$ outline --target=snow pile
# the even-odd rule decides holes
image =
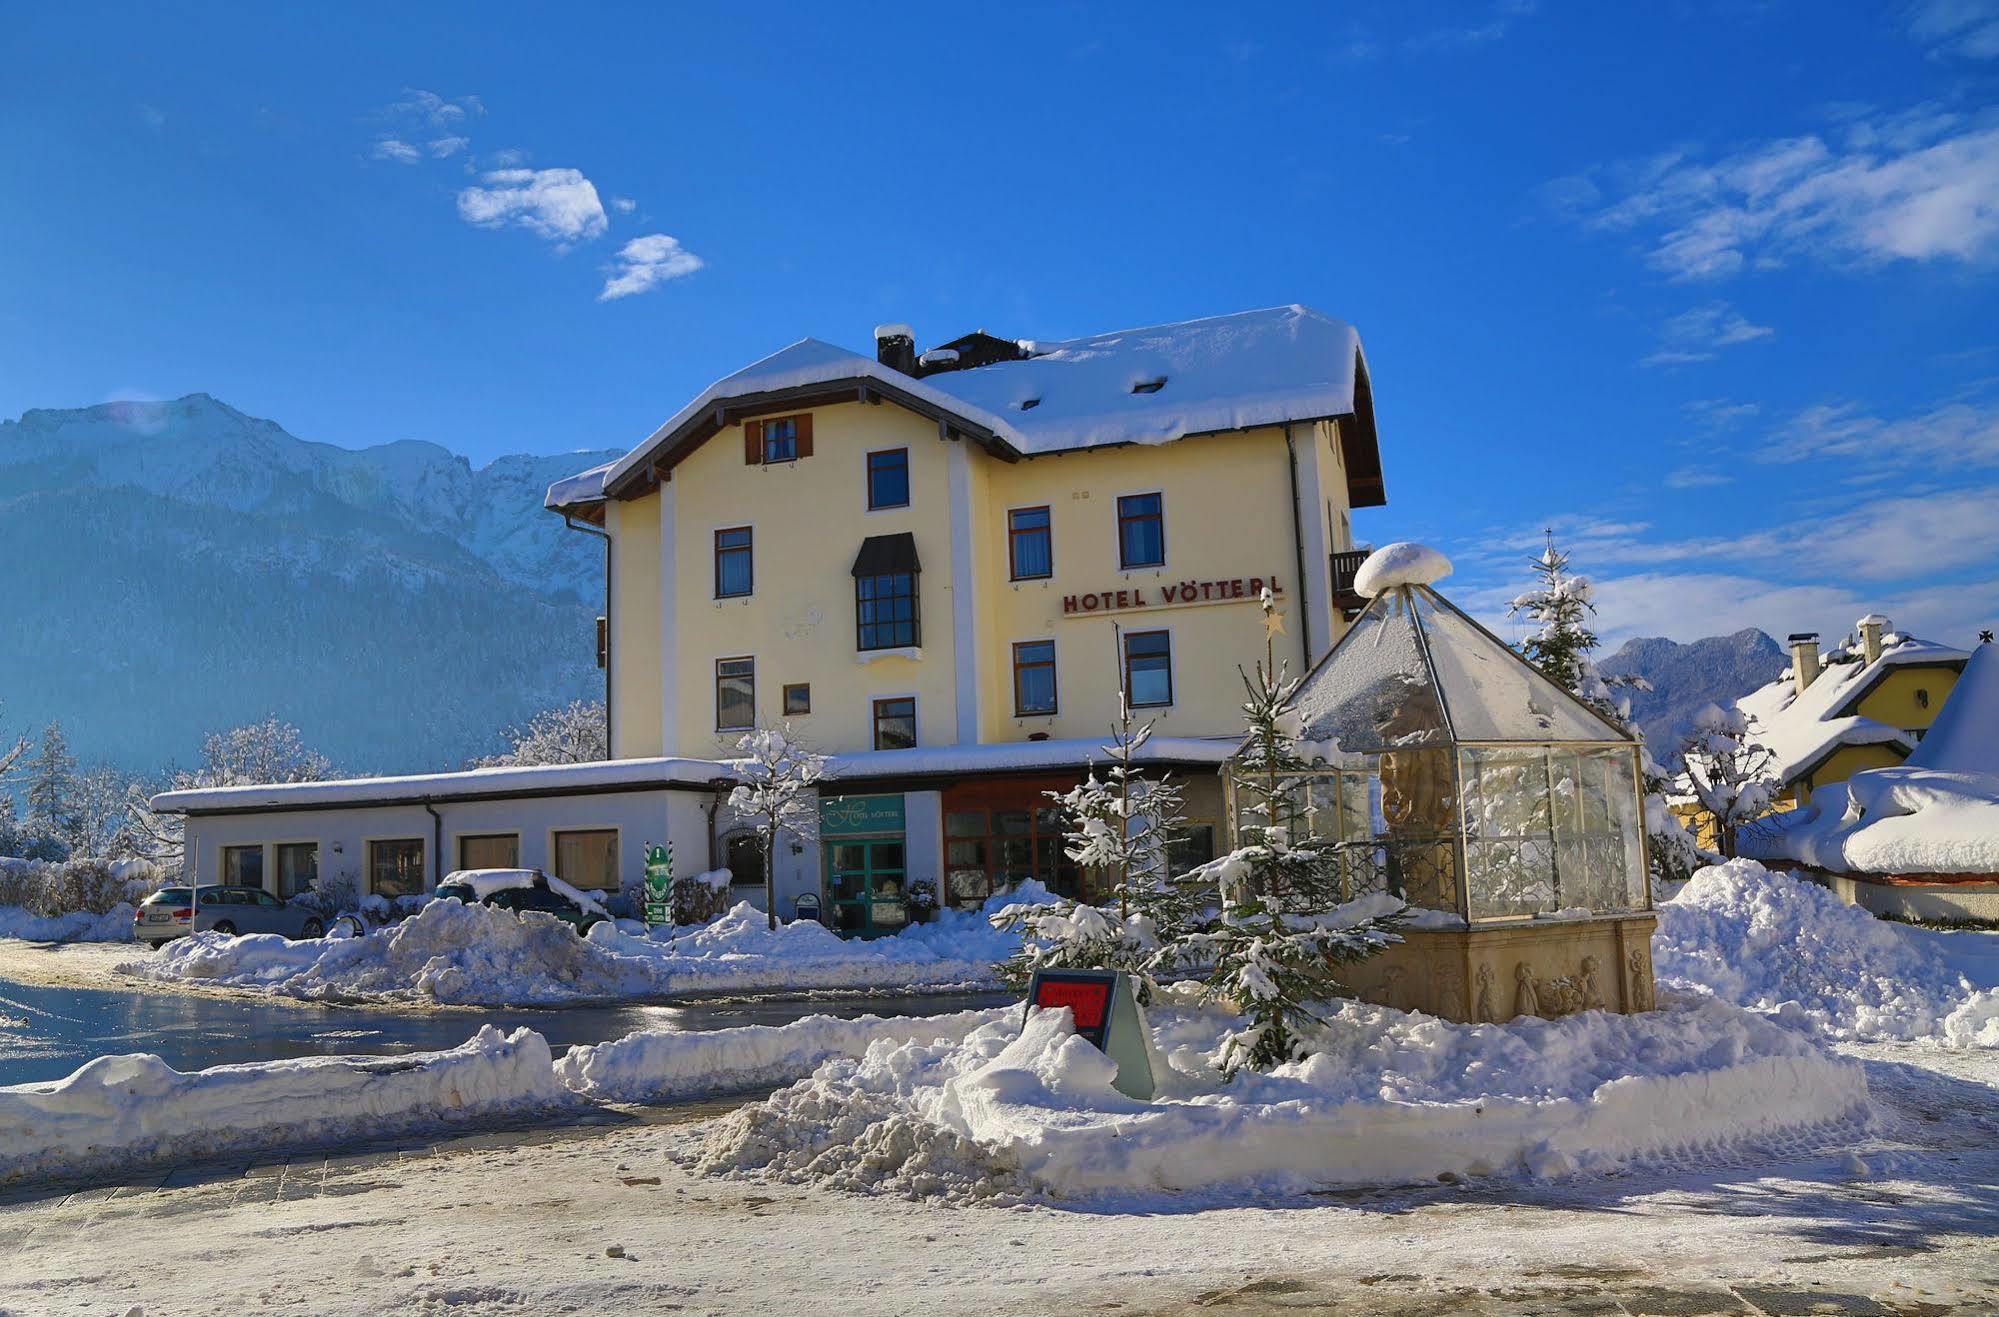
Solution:
[[[571,1100],[555,1075],[549,1047],[541,1035],[523,1028],[507,1035],[488,1025],[464,1044],[448,1051],[393,1057],[332,1056],[218,1067],[193,1073],[178,1072],[150,1053],[99,1057],[62,1080],[0,1088],[0,1182],[32,1176],[53,1177],[234,1153],[290,1148],[347,1137],[377,1137],[397,1131],[556,1105]]]
[[[965,1200],[1018,1195],[1089,1198],[1192,1192],[1231,1197],[1458,1175],[1588,1173],[1736,1147],[1789,1147],[1866,1119],[1866,1084],[1859,1064],[1826,1056],[1806,1037],[1717,1002],[1691,1002],[1633,1017],[1594,1011],[1562,1019],[1468,1026],[1349,1001],[1329,1006],[1310,1059],[1222,1083],[1214,1065],[1220,1041],[1240,1020],[1178,997],[1151,1012],[1161,1069],[1159,1097],[1135,1102],[1114,1090],[1115,1063],[1074,1034],[1067,1010],[1004,1018],[975,1030],[961,1043],[875,1043],[861,1059],[829,1062],[812,1077],[712,1126],[690,1160],[702,1170]]]
[[[603,1101],[660,1101],[797,1080],[832,1058],[860,1056],[875,1042],[954,1042],[1011,1010],[1004,1008],[930,1017],[881,1017],[870,1015],[851,1020],[815,1014],[781,1026],[749,1026],[708,1031],[644,1031],[602,1044],[572,1048],[557,1065],[557,1073],[571,1089]]]
[[[1759,858],[1792,861],[1846,874],[1999,874],[1999,774],[1953,772],[1903,765],[1858,772],[1845,782],[1815,788],[1807,806],[1765,819],[1742,834],[1741,849]]]
[[[744,902],[708,925],[686,931],[661,928],[646,936],[601,921],[582,939],[567,924],[543,914],[511,912],[446,900],[431,902],[399,925],[360,936],[290,942],[270,934],[230,938],[205,933],[173,941],[157,956],[119,966],[125,973],[162,982],[182,981],[259,990],[313,1000],[409,997],[456,1005],[543,1005],[697,992],[842,988],[930,989],[994,983],[993,965],[1018,949],[1018,938],[992,929],[982,913],[942,912],[936,921],[871,941],[845,940],[814,921],[796,921],[769,931],[765,914]],[[988,909],[1033,895],[1017,891],[988,903]]]
[[[333,1000],[382,996],[414,996],[442,1003],[467,1005],[554,1004],[585,999],[646,995],[654,989],[647,966],[579,938],[568,924],[538,912],[520,915],[486,906],[432,901],[403,923],[358,937],[290,941],[272,934],[236,937],[202,933],[170,942],[156,957],[119,966],[122,972],[161,981],[188,981],[257,989],[292,997]]]
[[[1661,905],[1653,946],[1657,983],[1663,988],[1709,996],[1847,1041],[1906,1040],[1937,1037],[1958,1045],[1999,1046],[1999,992],[1977,985],[1949,965],[1921,931],[1877,919],[1865,909],[1845,904],[1829,890],[1786,873],[1772,873],[1752,860],[1738,859],[1698,871],[1675,898]]]
[[[1428,546],[1414,542],[1395,542],[1374,551],[1363,561],[1354,578],[1353,587],[1356,593],[1366,598],[1374,598],[1395,587],[1411,585],[1429,585],[1451,574],[1453,565],[1444,554]]]
[[[46,942],[104,942],[133,940],[134,907],[122,901],[103,915],[78,910],[55,916],[40,916],[18,906],[0,906],[0,937]]]

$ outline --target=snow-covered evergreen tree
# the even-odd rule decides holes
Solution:
[[[1775,754],[1755,740],[1749,720],[1740,710],[1710,703],[1696,715],[1695,724],[1681,751],[1684,764],[1681,780],[1714,822],[1717,847],[1724,858],[1735,858],[1741,827],[1769,812],[1776,783],[1774,772]]]
[[[0,787],[0,857],[18,857],[22,848],[23,839],[13,795]]]
[[[1172,950],[1185,964],[1208,966],[1206,986],[1211,997],[1231,1004],[1249,1019],[1247,1025],[1226,1037],[1219,1060],[1225,1075],[1246,1067],[1264,1070],[1297,1058],[1304,1051],[1301,1024],[1316,1019],[1314,1004],[1342,995],[1339,967],[1364,959],[1398,940],[1403,911],[1341,909],[1341,876],[1336,853],[1310,839],[1310,800],[1303,756],[1291,732],[1291,702],[1297,688],[1267,643],[1266,659],[1252,674],[1244,672],[1247,733],[1234,776],[1239,845],[1231,853],[1194,871],[1183,880],[1218,897],[1213,917]],[[1268,590],[1262,598],[1267,637],[1273,637],[1280,624]]]
[[[537,713],[524,725],[508,727],[504,733],[510,748],[501,753],[472,760],[471,767],[502,767],[568,764],[601,761],[609,758],[607,708],[602,701],[579,700]]]
[[[1599,642],[1588,621],[1596,612],[1590,580],[1569,570],[1570,556],[1557,548],[1550,532],[1543,554],[1533,561],[1537,585],[1511,601],[1509,613],[1526,617],[1534,626],[1519,647],[1524,657],[1640,743],[1640,765],[1649,875],[1655,894],[1667,883],[1685,881],[1700,861],[1696,840],[1670,809],[1667,794],[1674,779],[1654,758],[1630,709],[1630,691],[1647,688],[1642,676],[1604,677],[1591,658]]]
[[[728,797],[728,807],[736,817],[749,823],[761,839],[764,858],[764,881],[768,927],[774,931],[777,921],[773,871],[779,841],[787,837],[803,845],[812,845],[818,838],[818,783],[826,777],[826,758],[807,749],[796,740],[788,724],[777,728],[759,727],[741,737],[737,746],[740,757],[733,767],[740,780]]]
[[[1123,690],[1119,691],[1119,717],[1103,750],[1106,766],[1101,777],[1093,763],[1082,783],[1068,791],[1047,793],[1060,807],[1065,818],[1064,853],[1090,876],[1109,882],[1106,898],[1115,900],[1115,910],[1071,901],[1010,905],[991,918],[994,926],[1022,933],[1022,949],[998,967],[1001,977],[1012,986],[1022,986],[1041,968],[1098,968],[1123,970],[1132,976],[1140,1003],[1149,1003],[1155,985],[1151,971],[1162,948],[1180,936],[1195,908],[1187,888],[1172,880],[1167,859],[1170,843],[1184,826],[1181,790],[1169,777],[1144,777],[1137,765],[1138,753],[1151,737],[1152,723],[1136,723]]]
[[[34,752],[25,762],[27,812],[23,828],[26,838],[26,857],[53,861],[68,858],[76,823],[72,798],[75,792],[77,766],[59,721],[49,722]]]

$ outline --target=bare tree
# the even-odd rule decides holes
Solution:
[[[1775,787],[1774,752],[1754,740],[1748,718],[1738,709],[1708,704],[1696,716],[1694,729],[1684,744],[1682,780],[1715,823],[1717,849],[1725,857],[1736,857],[1740,828],[1770,811]]]
[[[504,767],[567,764],[602,761],[609,758],[607,709],[602,701],[576,700],[565,706],[546,709],[534,715],[524,726],[510,726],[503,732],[511,747],[503,753],[471,760],[470,767]]]
[[[818,838],[817,784],[826,777],[826,759],[798,745],[788,725],[775,728],[758,728],[742,736],[737,747],[742,755],[734,769],[741,780],[731,791],[727,804],[733,815],[748,822],[761,838],[764,857],[764,881],[768,926],[774,931],[777,922],[774,888],[774,868],[778,842],[786,836],[808,846]]]
[[[332,764],[324,755],[305,746],[301,730],[272,716],[261,721],[205,736],[201,767],[172,773],[164,790],[183,790],[258,783],[284,783],[326,780],[332,773]],[[152,787],[135,781],[127,789],[130,849],[170,873],[178,873],[184,860],[184,825],[181,816],[154,812],[151,806]]]

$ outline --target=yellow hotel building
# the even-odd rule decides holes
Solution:
[[[611,763],[361,784],[229,789],[166,798],[229,864],[299,865],[255,850],[324,833],[322,845],[405,887],[471,863],[550,864],[581,886],[631,885],[647,843],[671,839],[679,872],[725,863],[755,900],[762,852],[719,803],[737,741],[752,726],[788,724],[799,741],[832,757],[833,781],[822,788],[821,844],[780,848],[777,897],[782,915],[819,916],[846,933],[886,932],[907,920],[913,887],[960,906],[1030,878],[1071,893],[1079,884],[1045,793],[1080,781],[1115,721],[1120,686],[1156,734],[1144,753],[1187,786],[1196,860],[1223,834],[1217,767],[1240,738],[1243,669],[1264,657],[1257,595],[1271,588],[1284,614],[1278,653],[1299,676],[1332,647],[1357,609],[1352,511],[1386,502],[1367,366],[1354,328],[1305,307],[1289,306],[1049,343],[975,333],[920,352],[908,326],[879,326],[870,355],[803,339],[714,383],[618,460],[555,484],[546,504],[579,530],[605,537],[608,573],[598,652],[606,670]],[[339,829],[305,817],[313,810],[356,814]],[[400,831],[394,864],[375,856]]]

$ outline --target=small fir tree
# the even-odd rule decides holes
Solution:
[[[995,927],[1022,933],[1022,949],[997,967],[1004,982],[1023,987],[1037,968],[1121,969],[1132,977],[1140,1003],[1149,1004],[1156,986],[1152,973],[1161,951],[1182,934],[1194,912],[1186,888],[1172,879],[1168,859],[1173,839],[1185,828],[1181,789],[1167,777],[1147,778],[1136,763],[1152,732],[1152,723],[1136,723],[1125,690],[1119,689],[1119,717],[1103,750],[1107,765],[1101,778],[1093,763],[1082,783],[1066,792],[1048,792],[1065,816],[1064,854],[1086,872],[1107,879],[1116,910],[1070,901],[1010,905],[990,918]]]
[[[1599,642],[1588,621],[1596,612],[1590,580],[1569,570],[1571,557],[1557,548],[1550,531],[1544,552],[1532,563],[1538,579],[1534,588],[1510,601],[1509,613],[1526,616],[1535,626],[1519,647],[1523,656],[1640,744],[1640,769],[1649,876],[1655,894],[1667,883],[1684,882],[1700,859],[1696,840],[1670,808],[1667,795],[1673,783],[1672,775],[1654,759],[1641,729],[1630,714],[1631,692],[1651,689],[1641,676],[1604,676],[1591,658]]]
[[[1212,917],[1170,950],[1183,963],[1208,966],[1205,984],[1209,998],[1231,1003],[1249,1022],[1225,1038],[1219,1059],[1225,1076],[1246,1067],[1264,1071],[1297,1058],[1305,1050],[1300,1025],[1317,1019],[1313,1005],[1344,994],[1338,971],[1398,941],[1403,912],[1358,915],[1339,909],[1342,882],[1336,853],[1309,840],[1311,810],[1304,758],[1292,733],[1292,700],[1298,686],[1274,658],[1274,639],[1282,624],[1268,590],[1261,597],[1266,627],[1266,656],[1253,675],[1245,671],[1247,733],[1235,777],[1239,846],[1229,854],[1190,873],[1184,881],[1217,898]]]
[[[788,724],[777,728],[759,727],[741,737],[737,747],[742,756],[733,767],[741,781],[732,789],[727,802],[733,815],[749,823],[761,839],[764,858],[764,881],[768,926],[773,932],[777,925],[774,886],[774,868],[779,840],[787,837],[803,845],[812,845],[818,838],[818,783],[826,777],[826,757],[809,751],[796,741]]]
[[[13,795],[0,787],[0,857],[18,857],[22,848],[23,839]]]
[[[1754,739],[1749,719],[1737,708],[1724,709],[1712,702],[1697,713],[1694,726],[1682,748],[1682,781],[1714,823],[1717,848],[1725,859],[1738,855],[1739,834],[1743,826],[1770,812],[1775,783],[1775,754]]]
[[[52,720],[44,730],[39,745],[25,764],[27,813],[25,827],[29,843],[23,848],[30,858],[53,860],[67,859],[77,824],[73,801],[77,780],[77,766],[60,723]]]

